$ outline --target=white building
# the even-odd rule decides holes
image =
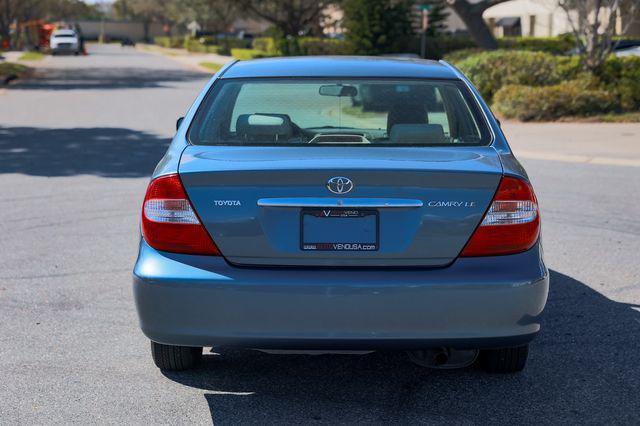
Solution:
[[[542,37],[553,36],[573,32],[566,13],[559,5],[559,0],[513,0],[499,4],[488,9],[484,12],[483,16],[496,36],[531,36]],[[640,35],[640,22],[630,26],[626,25],[631,16],[623,15],[617,18],[616,29],[618,34],[622,34],[626,26],[625,35]],[[606,20],[606,15],[601,18]],[[609,12],[605,10],[605,15]],[[575,16],[571,19],[575,20]]]

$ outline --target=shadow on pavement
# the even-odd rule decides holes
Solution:
[[[164,154],[170,140],[147,133],[124,128],[73,128],[59,129],[24,127],[0,128],[0,173],[19,173],[40,176],[67,176],[86,174],[109,177],[141,177],[151,175],[156,165]]]
[[[146,88],[165,87],[168,83],[185,82],[206,79],[211,76],[206,73],[181,69],[140,68],[132,67],[112,68],[97,67],[93,68],[39,68],[34,77],[18,84],[11,86],[11,90],[56,90],[97,89],[101,90],[112,89]]]
[[[204,390],[214,423],[381,423],[438,422],[473,423],[480,422],[515,423],[638,423],[640,413],[640,314],[630,305],[612,301],[584,284],[558,272],[551,271],[551,290],[541,335],[534,341],[528,364],[524,372],[514,375],[490,375],[475,367],[459,370],[427,370],[411,364],[403,353],[380,352],[359,356],[325,355],[271,355],[249,350],[230,349],[218,350],[219,354],[206,356],[201,369],[182,373],[164,373],[172,381]]]

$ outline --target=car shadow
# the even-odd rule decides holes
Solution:
[[[105,67],[83,68],[48,68],[44,67],[37,69],[32,77],[10,87],[11,90],[78,90],[97,89],[101,90],[116,89],[169,87],[172,83],[187,82],[197,80],[204,80],[212,76],[207,73],[182,69],[145,68],[141,67],[125,67],[113,68]]]
[[[69,176],[81,174],[88,174],[107,177],[141,177],[150,175],[168,147],[170,140],[166,138],[160,138],[152,134],[125,128],[64,128],[58,129],[26,127],[0,127],[0,173],[19,173],[40,176]]]
[[[267,423],[494,423],[637,423],[639,419],[640,395],[640,317],[638,307],[610,300],[581,282],[555,271],[551,271],[551,291],[543,322],[543,330],[532,346],[528,365],[522,373],[511,375],[488,375],[476,366],[458,370],[429,370],[411,364],[403,352],[377,352],[365,355],[272,355],[250,350],[222,349],[205,356],[202,367],[188,372],[164,372],[166,377],[181,384],[203,390],[214,423],[232,424]]]

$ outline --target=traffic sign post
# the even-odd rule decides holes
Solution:
[[[426,56],[426,41],[427,30],[429,22],[429,12],[431,8],[431,5],[424,4],[419,6],[421,13],[421,49],[420,56],[424,59]]]

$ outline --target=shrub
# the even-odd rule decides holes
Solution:
[[[351,50],[350,46],[347,42],[340,40],[316,37],[294,37],[284,38],[263,37],[254,39],[252,45],[253,49],[265,52],[267,56],[294,56],[317,55],[341,55],[350,54]]]
[[[0,65],[0,86],[6,82],[11,79],[18,77],[26,72],[29,69],[25,65],[13,63],[1,62]]]
[[[458,63],[470,57],[478,54],[482,52],[481,48],[468,48],[456,50],[451,52],[444,55],[442,59],[448,62],[453,63]]]
[[[190,38],[185,38],[183,48],[190,52],[207,53],[207,46],[200,41],[201,40]]]
[[[453,52],[465,51],[470,52],[475,50],[475,54],[480,51],[476,44],[470,37],[464,36],[441,36],[439,37],[428,37],[426,40],[426,58],[431,59],[440,59]],[[408,51],[419,53],[420,51],[420,39],[416,37]]]
[[[252,43],[252,49],[259,50],[265,52],[271,56],[277,56],[280,54],[277,48],[276,42],[273,37],[260,37],[254,39]]]
[[[268,57],[266,52],[255,49],[235,48],[231,48],[231,55],[235,58],[241,60],[248,60],[252,59]]]
[[[305,55],[300,45],[301,37],[293,37],[290,36],[286,37],[276,37],[273,39],[275,44],[276,56],[301,56]]]
[[[161,37],[155,37],[154,40],[154,44],[155,44],[162,47],[170,47],[170,38],[168,37],[163,36]]]
[[[218,39],[216,43],[218,45],[218,49],[217,53],[223,55],[231,55],[231,50],[235,48],[244,49],[251,47],[251,43],[245,40],[233,38],[224,38],[222,39]]]
[[[301,37],[298,42],[300,53],[302,55],[347,55],[352,53],[352,47],[348,42],[341,40],[323,38],[313,37]]]
[[[619,57],[611,56],[605,62],[601,70],[598,74],[605,88],[606,88],[615,95],[620,105],[620,109],[624,111],[638,111],[640,108],[640,57],[626,56],[628,57]]]
[[[552,37],[505,37],[497,39],[499,48],[504,49],[518,50],[535,51],[539,51],[561,55],[572,49],[575,45],[574,38],[570,35],[562,35],[564,36]]]
[[[557,69],[558,60],[552,55],[541,52],[513,51],[495,50],[497,51],[485,52],[470,56],[456,64],[460,69],[473,83],[487,101],[491,100],[496,92],[502,87],[509,84],[521,85],[540,86],[559,83],[561,78]]]
[[[167,48],[179,48],[183,47],[184,41],[184,37],[174,37],[163,36],[159,37],[154,37],[154,44]]]
[[[582,74],[584,73],[580,56],[554,56],[556,63],[556,71],[558,78],[562,81],[570,80],[578,78]]]
[[[496,111],[508,118],[516,118],[524,121],[535,120],[553,120],[565,116],[585,116],[608,112],[615,108],[616,103],[615,96],[608,91],[593,87],[593,81],[580,79],[549,86],[539,87],[532,87],[520,85],[507,85],[498,90],[495,96],[493,107]]]

